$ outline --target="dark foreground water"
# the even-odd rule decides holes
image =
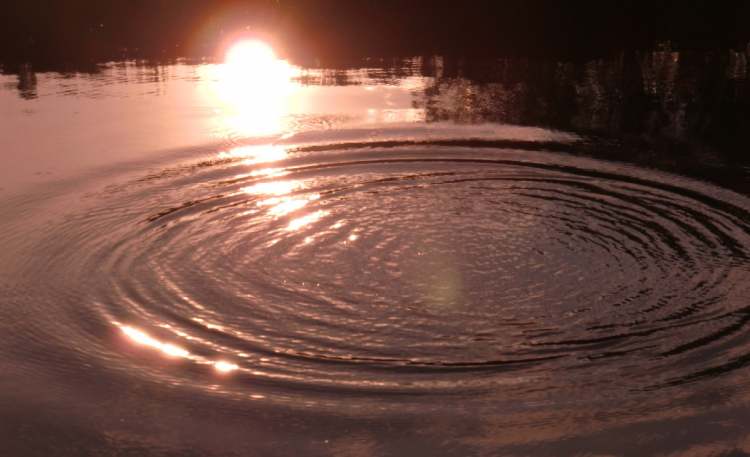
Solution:
[[[746,55],[741,52],[691,58],[716,64],[696,70],[689,55],[662,51],[579,64],[496,61],[472,69],[433,57],[347,70],[303,70],[258,52],[223,65],[116,63],[89,73],[36,73],[28,66],[0,78],[2,181],[0,185],[0,442],[6,455],[175,455],[457,455],[750,455],[750,419],[750,179],[740,137],[725,138],[746,121]]]

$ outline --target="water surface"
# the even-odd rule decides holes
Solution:
[[[746,54],[684,55],[667,50],[582,63],[494,60],[471,66],[436,57],[364,62],[352,69],[302,69],[251,45],[224,64],[183,61],[157,65],[136,62],[108,63],[89,73],[36,73],[28,65],[0,78],[2,170],[0,264],[1,319],[0,436],[12,455],[744,455],[750,451],[747,323],[750,318],[750,200],[747,164],[721,135],[744,122]],[[709,105],[719,86],[724,106]],[[690,66],[713,58],[714,67]]]

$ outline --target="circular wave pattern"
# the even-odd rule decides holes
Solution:
[[[504,149],[414,144],[301,150],[288,154],[269,148],[271,161],[260,163],[247,151],[193,167],[171,170],[108,192],[88,210],[55,229],[55,271],[65,271],[58,284],[76,284],[85,300],[75,311],[80,323],[60,339],[87,342],[76,345],[111,368],[165,382],[247,398],[356,405],[391,398],[403,405],[411,398],[434,394],[463,401],[485,401],[489,398],[542,398],[552,392],[606,397],[622,391],[647,392],[712,377],[750,363],[750,343],[745,329],[750,317],[750,206],[742,197],[704,184],[651,171],[552,153]],[[167,365],[148,361],[149,353],[174,361]]]

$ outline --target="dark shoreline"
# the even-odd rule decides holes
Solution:
[[[223,44],[239,35],[256,36],[270,41],[281,55],[303,65],[320,64],[328,67],[363,57],[399,57],[436,54],[469,58],[495,56],[574,60],[597,58],[617,52],[649,49],[666,42],[675,50],[702,49],[745,49],[750,39],[750,29],[745,23],[750,14],[750,3],[737,0],[714,2],[705,0],[605,1],[581,0],[569,3],[539,0],[474,1],[322,0],[299,1],[277,0],[144,0],[101,2],[86,0],[56,1],[31,0],[5,5],[0,12],[0,60],[8,68],[31,61],[37,67],[79,66],[107,61],[136,59],[163,60],[179,58],[214,58],[219,55]]]

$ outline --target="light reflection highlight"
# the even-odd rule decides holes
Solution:
[[[224,64],[212,68],[213,85],[211,95],[218,104],[219,122],[223,129],[235,135],[247,137],[273,135],[282,133],[284,129],[284,119],[289,113],[293,95],[301,86],[293,81],[301,71],[284,60],[278,59],[270,46],[259,41],[245,40],[232,45],[226,54]]]
[[[282,176],[288,174],[288,171],[282,168],[265,168],[261,169],[255,170],[249,173],[249,176],[255,177],[259,176],[272,177],[277,177]]]
[[[121,326],[120,329],[125,335],[138,344],[151,347],[160,351],[166,355],[173,357],[187,358],[190,354],[187,350],[171,343],[164,343],[152,337],[146,333],[138,329],[128,326]]]
[[[269,207],[268,213],[274,216],[283,216],[303,208],[310,202],[320,199],[320,193],[313,193],[297,197],[292,197],[287,195],[303,187],[303,181],[281,181],[263,182],[242,188],[241,191],[250,195],[265,195],[271,197],[260,200],[256,204],[260,207]]]
[[[221,373],[229,373],[237,370],[240,368],[237,364],[224,360],[218,360],[212,361],[200,356],[192,354],[184,348],[174,344],[161,341],[151,336],[147,333],[134,327],[127,325],[115,324],[122,332],[127,337],[136,344],[148,347],[159,351],[165,355],[171,357],[188,358],[199,364],[207,364],[213,367],[217,371]],[[195,321],[205,323],[208,328],[212,328],[221,329],[221,326],[216,326],[206,323],[202,318],[194,318]]]
[[[233,363],[228,362],[224,361],[217,361],[213,363],[216,370],[222,373],[228,373],[236,370],[240,367],[239,366]]]
[[[280,196],[289,194],[303,186],[301,181],[273,181],[269,182],[264,182],[241,188],[241,191],[250,195],[265,195]]]
[[[304,199],[277,198],[273,198],[258,202],[258,206],[270,206],[272,207],[267,211],[274,216],[283,216],[298,210],[306,206],[310,202],[319,198],[319,194],[314,194]]]
[[[243,159],[241,164],[251,165],[261,163],[272,162],[282,160],[286,158],[288,154],[285,147],[277,145],[252,145],[250,146],[243,146],[234,148],[228,151],[223,151],[218,154],[218,159]],[[282,171],[279,168],[274,170]]]
[[[328,214],[328,211],[322,210],[317,211],[298,218],[294,219],[288,224],[287,229],[289,231],[296,231],[319,220],[323,217]]]
[[[253,40],[243,40],[231,47],[228,51],[225,58],[226,64],[232,67],[251,70],[255,67],[266,67],[274,63],[276,57],[271,47],[261,41]]]

